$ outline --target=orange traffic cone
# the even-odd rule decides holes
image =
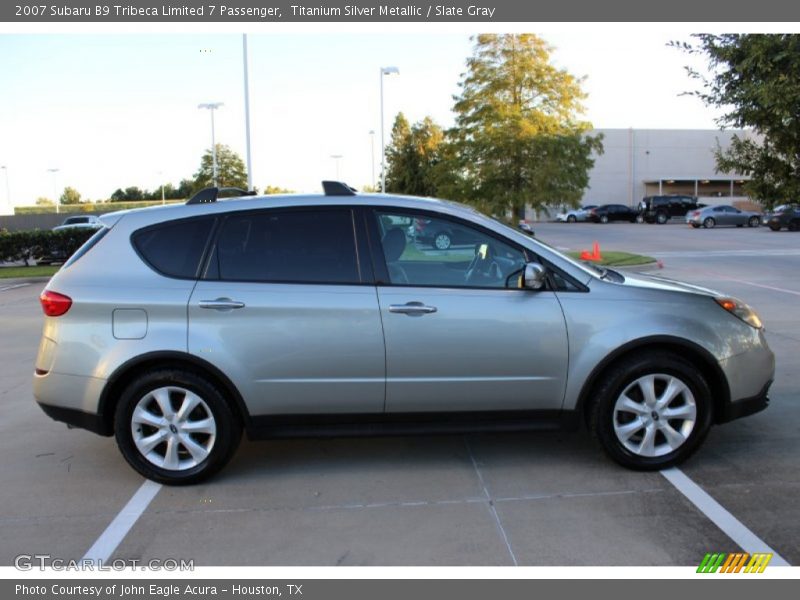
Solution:
[[[593,247],[592,260],[597,261],[602,261],[602,257],[600,252],[599,243],[595,240]]]

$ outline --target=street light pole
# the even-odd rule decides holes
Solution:
[[[371,187],[375,185],[374,166],[374,141],[375,131],[370,129],[369,133],[370,137],[371,153],[371,176],[370,185]]]
[[[336,181],[339,181],[339,160],[344,156],[342,155],[330,155],[330,158],[334,159],[335,163],[336,175]]]
[[[219,101],[214,103],[203,103],[198,105],[198,109],[209,109],[211,116],[212,151],[212,182],[214,187],[217,187],[217,167],[216,152],[215,135],[214,112],[217,109],[225,105]]]
[[[392,66],[388,67],[381,67],[380,72],[380,98],[381,142],[381,193],[385,193],[385,172],[386,168],[385,161],[385,149],[384,126],[384,100],[383,81],[385,75],[395,74],[399,74],[399,68]]]
[[[250,126],[249,86],[248,67],[247,34],[243,34],[243,58],[244,80],[245,117],[246,141],[247,179],[248,177],[247,190],[253,191],[253,181],[251,155]]]
[[[60,210],[60,201],[57,195],[56,177],[59,170],[58,168],[51,168],[46,170],[53,174],[53,182],[54,198],[56,209],[56,214],[59,214]]]

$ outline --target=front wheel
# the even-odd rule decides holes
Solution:
[[[608,223],[609,221],[609,217],[606,215],[602,215],[600,218],[600,222],[604,224]]]
[[[664,352],[651,352],[625,359],[606,373],[596,390],[595,401],[590,413],[590,422],[592,433],[609,457],[623,466],[638,470],[654,470],[666,468],[684,461],[698,448],[709,431],[712,421],[711,393],[707,383],[697,368],[679,356]]]
[[[444,232],[438,232],[434,237],[434,247],[439,250],[445,250],[449,249],[452,243],[451,237],[448,233]]]
[[[752,228],[759,227],[760,225],[760,218],[755,216],[750,218],[748,222],[748,226]]]
[[[716,224],[716,223],[714,219],[710,217],[707,217],[703,222],[703,227],[707,229],[714,228]]]
[[[567,220],[568,223],[574,223],[577,221],[577,217],[574,215],[568,215],[566,220]]]
[[[124,390],[115,412],[115,436],[121,452],[130,465],[148,479],[171,485],[193,484],[206,479],[218,471],[230,460],[240,441],[242,429],[240,422],[223,395],[212,383],[200,376],[188,371],[170,369],[148,373],[136,379]]]
[[[662,212],[659,212],[656,217],[656,223],[661,225],[666,224],[669,218],[667,214]]]

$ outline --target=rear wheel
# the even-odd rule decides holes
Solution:
[[[605,224],[609,222],[609,218],[608,215],[601,215],[600,218],[600,222]]]
[[[772,231],[780,231],[781,227],[780,224],[770,224],[769,227]]]
[[[760,225],[760,218],[756,216],[754,216],[749,219],[748,224],[749,227],[759,227]]]
[[[568,223],[574,223],[577,221],[577,217],[574,215],[568,215],[566,220],[567,220]]]
[[[707,383],[696,367],[680,357],[666,352],[650,352],[625,359],[613,367],[605,375],[594,393],[596,400],[590,411],[590,425],[592,433],[609,457],[624,466],[638,470],[657,470],[677,464],[689,457],[700,445],[710,429],[712,418],[711,394]]]
[[[667,214],[663,212],[659,212],[656,216],[656,223],[661,224],[666,224],[669,218]]]
[[[710,217],[707,217],[703,222],[703,227],[707,229],[709,229],[715,227],[716,223],[714,219]]]
[[[205,378],[188,371],[170,369],[148,373],[134,380],[124,391],[115,412],[115,435],[122,454],[132,467],[147,478],[164,484],[181,485],[196,483],[213,475],[229,461],[237,447],[241,437],[241,424],[221,392]]]

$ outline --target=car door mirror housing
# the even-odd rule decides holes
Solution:
[[[523,273],[522,283],[522,287],[526,289],[539,290],[544,287],[546,280],[546,273],[545,269],[540,263],[530,262],[525,265]]]

